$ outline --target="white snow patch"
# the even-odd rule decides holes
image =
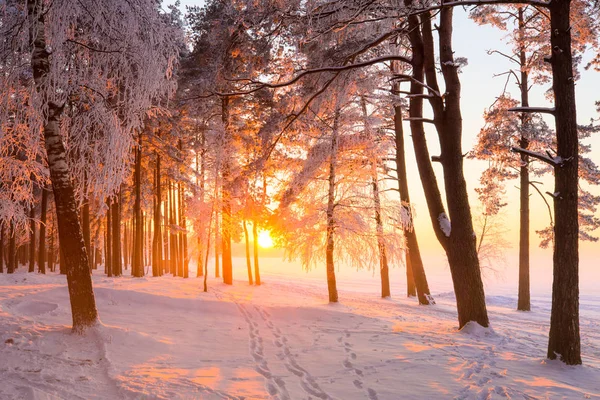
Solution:
[[[441,213],[438,217],[438,221],[440,225],[440,228],[446,237],[450,237],[451,233],[451,223],[446,214],[447,213]]]
[[[97,399],[181,399],[185,398],[220,399],[400,399],[489,398],[591,398],[600,396],[600,295],[586,295],[581,303],[581,329],[584,366],[572,368],[557,362],[544,362],[548,335],[551,294],[533,296],[532,312],[516,313],[516,294],[489,294],[488,311],[494,330],[470,322],[458,333],[455,299],[452,292],[434,292],[438,305],[418,307],[416,299],[404,297],[405,271],[391,270],[393,298],[381,300],[378,275],[340,269],[338,284],[340,304],[328,305],[325,272],[317,278],[278,260],[263,259],[261,276],[265,284],[257,288],[242,280],[246,273],[245,259],[235,258],[233,287],[209,277],[209,293],[202,292],[200,279],[108,277],[99,274],[93,277],[98,308],[102,322],[81,336],[70,333],[71,318],[65,277],[54,274],[25,274],[23,266],[15,275],[0,274],[0,399]],[[430,288],[443,288],[449,282],[430,279]]]

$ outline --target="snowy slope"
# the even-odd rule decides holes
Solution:
[[[514,296],[487,296],[492,330],[470,325],[458,333],[452,292],[437,293],[435,306],[423,307],[399,295],[390,300],[378,299],[377,278],[359,274],[353,282],[349,273],[340,280],[340,305],[327,305],[324,281],[292,275],[263,271],[264,286],[254,288],[239,280],[230,288],[211,278],[209,293],[201,293],[200,280],[167,277],[143,279],[94,277],[95,291],[102,324],[83,337],[69,334],[70,314],[65,280],[62,276],[29,274],[0,275],[0,399],[341,399],[569,399],[600,398],[600,297],[588,296],[581,300],[583,366],[573,367],[545,360],[550,302],[549,296],[533,297],[534,311],[525,314],[514,311]]]

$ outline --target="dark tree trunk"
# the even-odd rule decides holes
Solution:
[[[246,220],[244,218],[243,222],[243,226],[245,241],[246,260],[247,266],[249,284],[253,286],[252,265],[251,267],[250,250],[249,237]]]
[[[106,247],[105,268],[105,272],[109,278],[113,276],[113,269],[112,265],[113,261],[113,241],[112,236],[113,230],[112,211],[112,200],[109,196],[106,201],[108,207],[106,214]]]
[[[30,227],[31,231],[30,235],[29,254],[29,267],[28,272],[35,272],[35,252],[36,248],[35,244],[36,240],[36,233],[35,212],[35,208],[32,204],[30,211]]]
[[[33,52],[31,58],[31,62],[36,90],[41,93],[46,107],[45,120],[43,129],[48,165],[53,186],[60,244],[63,250],[61,260],[65,264],[67,271],[67,278],[73,321],[73,330],[81,333],[88,327],[95,324],[98,319],[89,267],[88,257],[78,216],[73,186],[69,172],[65,149],[60,134],[59,124],[63,106],[53,103],[46,98],[44,93],[47,89],[47,76],[50,66],[50,55],[47,49],[45,38],[44,14],[41,8],[41,2],[29,2],[28,7],[28,16],[31,21],[30,36],[33,43]]]
[[[47,273],[46,272],[46,223],[48,208],[48,189],[42,186],[42,201],[40,206],[41,210],[40,223],[40,242],[38,250],[38,271],[43,274]]]
[[[14,273],[16,268],[16,251],[15,253],[16,248],[15,231],[14,226],[14,222],[10,221],[9,240],[8,258],[7,267],[7,273],[10,274]]]
[[[120,224],[121,220],[120,215],[120,195],[115,195],[112,205],[112,247],[112,268],[114,276],[122,276],[122,268],[120,228]]]
[[[220,255],[219,240],[219,234],[220,230],[219,223],[219,213],[217,210],[215,213],[215,277],[218,278],[220,277],[220,264],[219,259]],[[219,203],[217,199],[214,200],[218,203]],[[218,190],[217,192],[217,197],[218,195]]]
[[[253,225],[252,229],[253,233],[253,249],[254,267],[255,285],[261,285],[260,272],[259,267],[259,263],[258,240],[258,224],[257,219],[253,219]]]
[[[474,233],[466,183],[463,168],[462,133],[462,118],[460,104],[460,96],[461,86],[452,46],[452,30],[453,8],[445,8],[440,11],[439,42],[441,67],[446,87],[445,107],[443,113],[437,113],[434,118],[439,135],[446,196],[451,224],[451,232],[449,236],[448,257],[455,290],[460,328],[472,320],[485,327],[489,326],[484,290],[476,247],[476,238]]]
[[[335,273],[334,262],[334,250],[335,220],[334,216],[335,200],[336,172],[336,162],[338,143],[338,130],[339,110],[336,109],[335,114],[331,145],[328,182],[329,183],[328,194],[328,204],[326,214],[327,219],[326,244],[326,267],[329,302],[338,302],[338,296]]]
[[[376,224],[376,235],[379,253],[381,285],[381,294],[382,298],[391,297],[389,274],[389,268],[387,258],[387,254],[384,237],[383,224],[381,214],[381,205],[378,175],[378,156],[371,151],[368,153],[371,166],[371,180],[374,208],[375,213],[374,217]],[[364,124],[364,133],[369,140],[373,143],[378,142],[372,135],[368,114],[366,100],[362,96],[361,102]]]
[[[529,207],[530,188],[529,171],[529,158],[524,152],[521,156],[520,179],[520,227],[519,250],[519,272],[518,295],[518,302],[517,309],[521,311],[530,311],[530,261],[529,238],[530,234]],[[521,78],[519,87],[521,94],[521,107],[529,107],[529,88],[528,69],[524,42],[522,42],[520,50],[520,58]],[[519,146],[524,149],[527,149],[529,145],[528,137],[529,114],[523,113],[521,117],[521,135]],[[523,7],[518,7],[518,22],[521,36],[525,34],[525,24]],[[524,41],[525,37],[520,39]]]
[[[222,262],[223,282],[226,284],[232,284],[232,264],[231,241],[232,224],[231,199],[230,164],[228,150],[228,146],[225,146],[225,151],[223,155],[222,176],[222,222],[221,227],[222,249]],[[226,134],[226,143],[230,142],[228,129],[229,127],[229,97],[223,97],[222,102],[222,116]]]
[[[408,187],[405,155],[404,132],[402,124],[402,110],[401,106],[394,106],[394,113],[395,138],[396,148],[396,167],[398,176],[399,190],[403,208],[410,221],[410,226],[405,227],[404,232],[407,242],[408,253],[407,256],[407,292],[409,296],[418,294],[419,303],[423,305],[430,305],[430,292],[419,248],[413,217]],[[416,110],[416,115],[422,115],[422,99],[417,99],[420,101],[415,104]],[[422,130],[422,122],[414,121],[421,124]],[[419,139],[424,140],[424,135]],[[421,142],[421,145],[426,144],[425,142]],[[421,106],[421,110],[417,109]]]
[[[555,101],[557,156],[566,161],[563,165],[555,168],[555,191],[558,195],[554,202],[555,226],[554,231],[555,235],[553,260],[554,268],[552,305],[548,351],[548,358],[553,359],[558,357],[568,365],[581,364],[579,320],[579,273],[578,236],[579,232],[578,219],[578,140],[573,63],[571,49],[570,0],[553,0],[549,5],[551,21],[551,35],[553,86]]]
[[[444,178],[449,215],[446,215],[430,161],[423,156],[428,154],[426,145],[417,125],[413,125],[413,141],[419,169],[435,233],[447,254],[451,272],[457,304],[459,329],[472,320],[485,327],[489,325],[473,227],[467,190],[463,172],[462,133],[462,119],[460,105],[460,82],[458,74],[458,66],[454,61],[452,45],[452,8],[444,8],[440,11],[439,32],[440,61],[446,89],[443,99],[439,94],[434,52],[434,44],[430,16],[426,14],[422,16],[422,38],[417,37],[417,29],[411,29],[411,42],[414,51],[423,48],[423,63],[428,86],[433,89],[429,94],[441,150],[439,160],[443,166]],[[413,2],[407,0],[408,5]],[[416,122],[420,120],[411,118]]]
[[[171,270],[172,276],[180,276],[178,268],[179,264],[178,259],[179,254],[178,247],[177,233],[174,232],[174,228],[176,224],[176,203],[174,191],[174,184],[171,180],[169,183],[169,201],[170,203],[169,218],[170,246]]]
[[[154,216],[153,249],[152,266],[153,276],[162,276],[162,260],[163,256],[162,251],[162,237],[161,222],[162,218],[161,213],[161,203],[162,199],[161,182],[161,159],[159,153],[155,152],[156,159],[154,201]]]
[[[141,170],[142,148],[142,135],[140,131],[138,135],[138,143],[136,147],[136,152],[134,174],[134,194],[135,198],[134,203],[134,210],[135,226],[132,274],[135,277],[140,277],[144,276],[143,255],[143,226],[141,204]]]
[[[90,274],[92,269],[92,259],[94,259],[90,256],[94,253],[91,252],[91,237],[90,214],[90,207],[88,195],[87,180],[87,174],[84,174],[84,198],[82,206],[81,217],[83,233],[86,250],[90,262],[89,266]]]
[[[5,225],[4,221],[0,221],[0,273],[3,273],[4,271],[4,235],[5,229],[4,225]]]

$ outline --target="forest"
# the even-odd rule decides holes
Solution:
[[[600,100],[575,97],[584,74],[586,86],[600,84],[600,2],[588,0],[213,0],[167,3],[155,0],[0,0],[0,347],[1,398],[322,398],[600,398],[600,296],[595,292],[580,294],[581,246],[597,243],[600,230],[598,147]],[[419,378],[382,357],[359,369],[357,361],[369,351],[394,352],[396,340],[406,352],[394,358],[411,358],[429,349],[449,375],[418,390]],[[513,292],[489,295],[484,275],[503,258],[502,217],[509,208],[517,254]],[[503,72],[486,72],[486,66],[473,66],[455,35],[469,23],[469,35],[497,34],[503,40],[486,44],[488,62],[509,66]],[[501,84],[490,105],[465,95],[463,88],[476,80],[473,67]],[[536,278],[533,253],[540,246],[552,255],[544,273],[551,277],[551,291],[536,297],[531,288]],[[430,241],[435,241],[447,266],[449,291],[444,293],[431,278]],[[214,358],[217,366],[217,384],[189,365],[195,359]],[[473,108],[482,115],[473,146],[464,139],[473,128],[466,115]],[[327,361],[335,345],[345,358],[333,369],[319,363],[319,350]],[[65,376],[61,384],[43,377],[45,359]],[[426,220],[432,235],[417,234],[417,220]],[[285,259],[278,265],[269,255],[273,246]],[[579,109],[591,107],[596,113],[586,122]],[[317,283],[306,276],[313,270],[324,271]],[[405,367],[422,368],[427,364],[412,358]],[[529,385],[517,380],[519,373],[533,378]],[[34,378],[22,372],[23,367],[39,372]],[[167,359],[173,368],[158,372]],[[432,380],[435,367],[423,371]]]

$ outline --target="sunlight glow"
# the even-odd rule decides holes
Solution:
[[[260,247],[265,248],[270,248],[274,245],[271,237],[270,236],[269,231],[261,231],[258,236],[258,240],[257,240]]]

